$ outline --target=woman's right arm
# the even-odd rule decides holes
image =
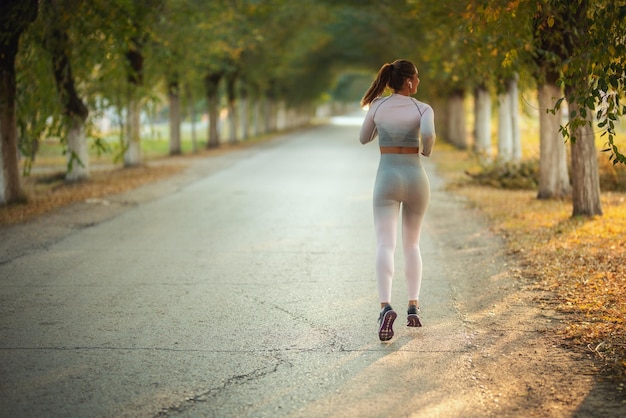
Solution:
[[[432,108],[429,105],[426,110],[423,114],[420,123],[420,134],[422,145],[422,155],[426,156],[430,156],[436,137],[434,121],[434,113]]]
[[[372,141],[376,137],[377,133],[376,126],[373,119],[373,114],[371,106],[366,115],[361,127],[360,136],[360,140],[361,144],[366,144]]]

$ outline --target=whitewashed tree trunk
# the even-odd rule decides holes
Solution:
[[[262,102],[259,98],[255,98],[253,108],[253,136],[257,137],[264,133],[262,126],[262,116],[261,118],[262,110]]]
[[[520,120],[519,99],[518,78],[517,74],[507,82],[507,89],[509,93],[510,102],[511,118],[512,151],[512,159],[514,162],[518,162],[522,159],[521,136]]]
[[[75,116],[70,119],[67,135],[67,144],[68,150],[67,154],[68,162],[68,167],[65,178],[67,181],[74,182],[88,179],[90,175],[90,165],[87,141],[84,128],[85,124],[81,117]]]
[[[234,145],[237,141],[237,135],[238,117],[237,110],[236,101],[232,100],[229,100],[228,107],[228,115],[229,137],[229,142]]]
[[[182,153],[181,144],[181,109],[180,98],[177,87],[170,87],[169,98],[169,106],[170,110],[169,115],[169,124],[170,132],[169,151],[170,155],[178,155]]]
[[[124,167],[131,167],[139,165],[142,163],[141,143],[141,122],[140,118],[141,108],[140,99],[133,97],[129,99],[127,109],[126,134],[126,150],[124,154]]]
[[[434,120],[438,139],[439,138],[443,138],[449,141],[450,136],[448,130],[449,128],[447,118],[447,113],[449,109],[448,100],[447,96],[441,95],[442,96],[437,96],[432,99],[431,105],[434,111]]]
[[[263,111],[263,117],[265,120],[265,133],[274,132],[274,128],[276,125],[276,121],[274,109],[274,101],[266,98],[264,102]]]
[[[241,139],[245,141],[245,140],[249,139],[250,135],[249,106],[249,98],[245,95],[240,98],[240,125]]]
[[[517,77],[513,77],[505,82],[505,92],[498,94],[499,107],[498,116],[498,160],[505,162],[519,162],[521,159],[521,137],[519,119],[519,105],[518,98]]]
[[[484,158],[491,159],[492,155],[491,134],[491,119],[492,105],[491,96],[487,88],[483,86],[481,86],[476,89],[475,104],[475,130],[476,140],[475,147],[478,154]]]
[[[287,126],[287,120],[288,118],[286,105],[284,101],[279,101],[276,110],[276,130],[281,131],[285,130]]]
[[[511,101],[508,92],[498,94],[498,159],[503,162],[508,162],[512,160],[513,146],[512,126],[511,109],[510,105]]]
[[[547,111],[553,108],[558,97],[562,95],[557,85],[547,83],[540,86],[538,91],[540,142],[540,175],[538,193],[538,199],[563,198],[571,193],[571,188],[567,162],[567,150],[563,136],[559,131],[562,118],[562,109],[560,108],[553,114]]]
[[[449,97],[448,104],[448,125],[449,141],[460,149],[467,149],[467,134],[466,119],[464,107],[464,91],[458,90]]]

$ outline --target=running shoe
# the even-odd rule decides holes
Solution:
[[[394,333],[393,328],[393,324],[397,316],[396,312],[392,308],[389,304],[386,304],[384,308],[381,311],[379,318],[379,329],[378,333],[381,341],[388,341],[393,337]]]
[[[412,327],[422,327],[422,324],[419,316],[420,310],[416,305],[410,305],[407,312],[407,326]]]

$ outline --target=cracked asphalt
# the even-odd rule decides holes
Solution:
[[[458,198],[446,192],[431,160],[424,161],[431,180],[432,198],[422,239],[424,270],[421,299],[424,328],[411,330],[403,324],[406,297],[399,246],[393,301],[399,316],[393,341],[381,344],[377,337],[378,306],[374,274],[374,241],[371,194],[378,158],[377,147],[358,144],[358,124],[339,118],[336,123],[287,134],[251,148],[203,160],[181,175],[126,194],[71,206],[29,224],[0,228],[0,415],[4,417],[142,417],[351,416],[374,417],[407,416],[516,416],[529,410],[567,416],[582,410],[594,383],[583,378],[556,401],[540,388],[554,386],[544,369],[514,369],[542,355],[544,364],[568,368],[576,359],[544,340],[539,332],[558,320],[535,311],[511,270],[500,239],[491,234],[484,221]],[[525,386],[515,379],[522,372]]]

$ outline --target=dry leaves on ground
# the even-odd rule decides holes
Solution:
[[[522,274],[531,280],[538,289],[551,291],[554,296],[554,308],[567,314],[568,322],[559,332],[565,344],[572,348],[592,351],[607,365],[607,373],[614,376],[626,377],[626,241],[626,193],[603,193],[602,200],[604,215],[591,218],[571,217],[572,206],[571,201],[537,200],[535,191],[512,191],[472,185],[466,181],[455,187],[455,191],[467,197],[470,202],[488,216],[495,231],[505,236],[511,253],[519,259],[523,268]],[[448,154],[447,159],[462,158],[457,155]],[[451,177],[459,180],[458,172]]]
[[[75,183],[65,183],[63,173],[30,176],[23,179],[22,187],[27,199],[27,203],[0,206],[0,225],[14,224],[27,221],[61,207],[76,202],[120,193],[169,176],[178,172],[185,166],[181,163],[176,164],[148,164],[132,168],[118,168],[93,171],[89,180]]]

